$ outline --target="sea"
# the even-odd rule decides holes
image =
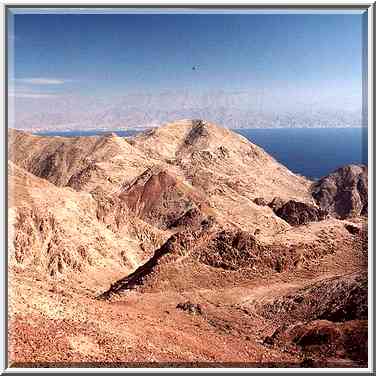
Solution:
[[[368,164],[368,135],[367,128],[277,128],[273,129],[232,129],[254,143],[260,146],[277,160],[295,173],[305,176],[313,180],[316,180],[328,174],[338,168],[348,164]],[[70,137],[99,135],[110,131],[51,131],[49,132],[38,132],[39,135],[58,136]],[[141,132],[136,130],[117,131],[112,132],[122,137],[129,137]]]

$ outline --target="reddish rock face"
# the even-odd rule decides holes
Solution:
[[[177,185],[176,181],[169,174],[164,171],[162,171],[147,177],[145,175],[145,180],[137,181],[135,184],[125,191],[121,193],[119,197],[127,203],[128,207],[142,217],[147,216],[155,206],[157,206],[163,199],[163,195],[172,191]]]
[[[185,224],[186,226],[195,224],[194,216],[202,220],[206,218],[205,207],[209,206],[205,203],[205,199],[199,193],[182,182],[177,180],[173,175],[164,170],[155,171],[151,170],[147,170],[144,174],[128,187],[124,189],[119,198],[126,203],[129,209],[137,216],[150,224],[162,229],[166,229]]]

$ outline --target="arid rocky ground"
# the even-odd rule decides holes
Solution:
[[[115,135],[70,138],[39,136],[9,129],[9,358],[11,366],[90,366],[261,367],[367,367],[368,310],[367,301],[367,216],[368,196],[367,167],[348,165],[315,182],[294,174],[257,146],[229,130],[201,121],[184,120],[129,138],[122,138]]]

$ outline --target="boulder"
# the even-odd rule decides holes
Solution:
[[[265,199],[261,197],[258,197],[254,199],[253,202],[257,205],[261,206],[265,206],[268,205],[268,204]]]

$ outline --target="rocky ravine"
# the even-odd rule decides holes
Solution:
[[[115,135],[70,138],[37,136],[14,130],[9,130],[9,307],[9,357],[13,364],[54,362],[55,366],[68,366],[80,362],[105,365],[114,362],[148,366],[154,362],[167,366],[182,364],[191,366],[227,364],[233,366],[365,366],[367,362],[367,169],[363,166],[347,165],[315,183],[294,174],[257,146],[235,133],[200,120],[184,120],[129,138],[122,138]]]

